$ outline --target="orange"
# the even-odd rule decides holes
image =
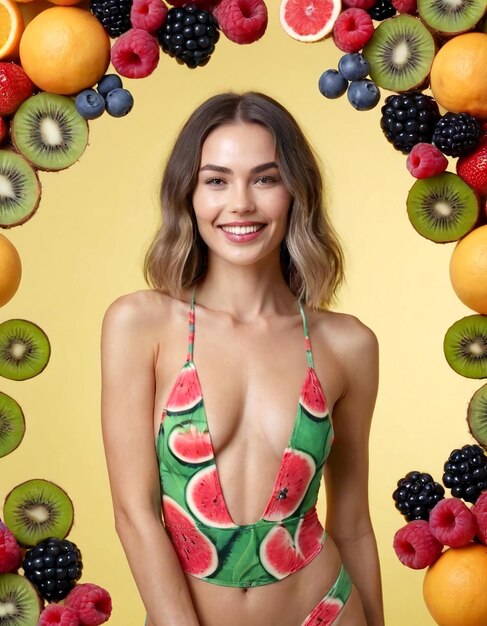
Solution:
[[[53,4],[65,6],[69,6],[77,4],[78,4],[83,0],[48,0]]]
[[[431,89],[435,98],[442,107],[453,113],[466,112],[480,118],[487,118],[487,73],[485,69],[487,65],[487,33],[473,32],[456,36],[445,43],[438,52],[433,62],[430,75]]]
[[[476,228],[459,241],[454,249],[450,262],[450,277],[454,291],[461,301],[468,307],[479,313],[487,315],[487,225]]]
[[[485,626],[487,622],[487,546],[471,542],[464,547],[447,549],[433,565],[428,568],[423,582],[423,593],[426,605],[434,620],[441,626]]]
[[[15,294],[20,283],[21,275],[21,263],[19,255],[14,245],[5,236],[0,234],[0,306],[6,304]]]
[[[92,87],[104,75],[110,60],[110,40],[102,25],[88,10],[72,7],[55,6],[42,11],[26,27],[20,43],[20,58],[24,70],[32,81],[41,89],[53,93],[67,95],[75,94],[86,88]]]
[[[0,0],[0,59],[13,58],[18,58],[19,42],[24,28],[24,23],[22,15],[16,3],[12,0]]]

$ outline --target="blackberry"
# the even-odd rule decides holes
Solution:
[[[22,564],[25,575],[36,587],[42,597],[51,602],[56,602],[64,598],[75,585],[76,581],[81,577],[82,567],[81,553],[75,544],[65,539],[49,538],[40,542],[34,547],[26,551]]]
[[[444,499],[444,489],[442,485],[434,481],[430,474],[417,471],[411,471],[403,478],[397,482],[397,487],[392,495],[396,507],[405,517],[407,521],[422,520],[428,521],[430,511],[440,500]]]
[[[454,157],[460,156],[472,151],[479,141],[482,131],[481,127],[476,118],[467,113],[461,113],[457,114],[448,112],[440,118],[436,125],[433,135],[432,141],[437,148],[447,155]]]
[[[196,5],[190,4],[183,7],[176,7],[169,9],[164,25],[157,31],[157,38],[164,52],[175,58],[181,64],[185,64],[191,68],[205,65],[208,61],[220,36],[218,23],[215,17],[208,11],[198,9]]]
[[[90,0],[90,10],[101,23],[110,37],[114,38],[119,36],[131,28],[130,14],[133,0]]]
[[[431,143],[436,125],[440,117],[438,106],[433,98],[418,91],[412,91],[396,95],[391,95],[387,97],[381,109],[382,114],[380,125],[388,141],[392,143],[394,148],[405,154],[409,153],[416,144],[422,142]]]
[[[376,0],[375,4],[371,8],[366,11],[373,19],[377,21],[381,21],[393,16],[397,13],[396,9],[389,0]]]
[[[453,450],[444,465],[443,484],[450,489],[453,497],[462,498],[468,502],[475,503],[481,492],[487,488],[487,459],[482,448],[477,445],[466,445],[459,449]]]

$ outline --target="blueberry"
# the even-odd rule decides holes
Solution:
[[[90,120],[95,119],[101,116],[105,109],[105,102],[103,96],[93,89],[87,89],[76,95],[75,104],[76,108],[79,114],[86,119]]]
[[[348,99],[354,108],[360,111],[370,110],[376,106],[380,98],[380,91],[373,81],[366,79],[361,79],[363,80],[352,81],[349,86],[347,94]]]
[[[348,81],[336,70],[332,69],[328,69],[320,77],[318,86],[321,94],[328,98],[332,99],[337,98],[343,95],[347,89]]]
[[[122,117],[129,113],[133,106],[134,101],[131,93],[127,89],[116,88],[108,93],[106,97],[106,109],[109,114],[114,117]]]
[[[367,60],[361,53],[350,53],[342,56],[339,61],[338,65],[338,69],[341,75],[346,79],[350,81],[359,80],[364,78],[369,74],[370,68]]]
[[[110,91],[117,88],[122,88],[122,81],[120,77],[116,74],[107,74],[102,77],[97,86],[97,91],[105,98]]]

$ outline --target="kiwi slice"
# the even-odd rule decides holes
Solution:
[[[37,174],[30,164],[20,155],[10,150],[0,150],[0,227],[7,228],[21,224],[28,220],[34,213],[39,205],[41,194],[41,186]]]
[[[411,223],[418,233],[428,239],[437,243],[443,243],[455,241],[462,237],[473,229],[477,221],[479,212],[479,204],[477,196],[470,186],[466,183],[455,173],[445,172],[436,176],[417,180],[410,189],[407,199],[407,212]]]
[[[52,171],[62,170],[70,166],[80,158],[86,148],[88,140],[88,123],[77,111],[73,99],[68,97],[45,92],[41,92],[25,101],[16,112],[12,121],[11,136],[14,146],[28,161],[41,170]]]
[[[68,534],[72,526],[74,518],[74,511],[72,501],[64,490],[57,485],[49,481],[41,479],[32,479],[17,486],[7,495],[4,505],[4,521],[15,537],[18,543],[25,546],[34,546],[39,542],[50,537],[62,539]]]
[[[0,457],[5,456],[17,448],[22,440],[25,433],[25,421],[22,409],[16,401],[5,393],[0,392]]]
[[[392,91],[403,92],[414,88],[424,83],[429,74],[435,54],[435,43],[432,35],[419,19],[403,14],[383,21],[379,24],[371,38],[364,48],[363,53],[369,63],[371,79],[379,86]]]
[[[420,16],[425,23],[433,29],[441,33],[448,34],[457,34],[470,30],[480,21],[484,14],[486,9],[486,5],[485,0],[418,0],[418,11]]]
[[[25,380],[36,376],[44,370],[50,358],[50,344],[47,336],[41,328],[32,322],[21,319],[10,319],[0,324],[0,376],[14,380]]]
[[[474,393],[469,403],[467,411],[467,421],[470,432],[484,450],[487,450],[487,384],[485,384]]]
[[[29,580],[23,576],[17,574],[9,573],[0,575],[0,622],[1,626],[36,626],[42,609],[43,604],[35,588]]]
[[[465,317],[455,322],[446,332],[443,345],[445,357],[448,363],[454,371],[465,377],[478,379],[487,377],[487,316],[477,314]]]

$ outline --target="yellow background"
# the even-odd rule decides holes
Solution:
[[[355,314],[378,334],[381,352],[380,388],[371,437],[370,504],[381,556],[387,625],[433,625],[422,599],[423,574],[401,566],[392,549],[393,534],[405,522],[394,506],[391,496],[396,480],[412,469],[430,472],[440,482],[443,463],[453,448],[473,442],[465,422],[467,402],[480,383],[457,376],[448,366],[441,351],[444,332],[455,320],[471,313],[455,297],[448,278],[448,263],[454,244],[438,245],[419,237],[409,223],[405,208],[406,195],[413,181],[405,167],[406,157],[392,149],[379,128],[380,106],[370,112],[356,112],[344,97],[333,102],[323,98],[316,87],[319,76],[326,68],[335,67],[341,54],[329,40],[315,44],[301,44],[288,37],[278,24],[278,0],[268,0],[269,28],[260,43],[239,47],[222,37],[207,67],[190,70],[163,54],[154,75],[140,81],[123,81],[136,98],[133,112],[119,120],[106,115],[90,123],[90,145],[77,165],[59,173],[41,173],[43,192],[40,207],[30,221],[5,233],[17,247],[23,263],[23,278],[17,295],[2,309],[1,321],[19,316],[42,326],[52,342],[52,360],[39,377],[24,382],[2,381],[0,390],[12,395],[24,409],[28,429],[20,448],[0,461],[0,500],[17,484],[32,478],[44,478],[61,484],[75,502],[75,524],[69,536],[82,550],[85,564],[81,582],[94,582],[110,590],[115,608],[110,623],[116,626],[143,626],[144,611],[115,531],[100,430],[100,387],[99,342],[101,319],[108,305],[121,294],[145,288],[141,270],[144,253],[158,222],[157,191],[163,161],[180,125],[201,100],[223,90],[262,90],[280,100],[299,120],[324,162],[332,215],[346,250],[348,280],[337,310]]]

